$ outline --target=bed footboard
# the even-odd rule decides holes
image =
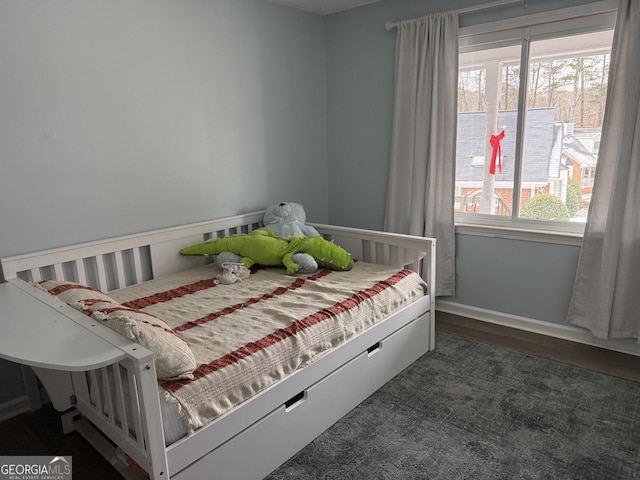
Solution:
[[[129,358],[123,361],[95,370],[83,372],[76,372],[72,374],[75,391],[76,409],[97,428],[116,443],[124,452],[154,479],[169,478],[166,454],[164,448],[164,436],[155,367],[152,362],[141,362],[135,359]]]
[[[400,268],[407,268],[417,272],[428,283],[430,302],[430,311],[435,312],[435,281],[436,269],[435,262],[436,242],[435,238],[422,237],[338,226],[319,224],[311,224],[326,239],[334,242],[349,251],[354,258],[371,263],[394,266]],[[432,322],[429,351],[435,348],[435,322]]]
[[[49,394],[55,408],[62,411],[73,407],[94,424],[155,478],[167,478],[168,467],[166,458],[155,365],[153,353],[37,288],[16,277],[0,285],[0,303],[4,333],[0,340],[0,357],[32,367]]]

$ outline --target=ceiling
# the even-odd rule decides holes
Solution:
[[[320,15],[325,15],[351,9],[357,7],[378,2],[382,0],[267,0],[282,5],[288,6]]]

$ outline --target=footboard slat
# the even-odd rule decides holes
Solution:
[[[129,390],[131,399],[129,404],[133,409],[133,418],[134,422],[131,426],[136,443],[139,449],[144,450],[145,447],[144,440],[142,420],[140,413],[139,405],[140,399],[138,393],[137,384],[133,375],[128,375]]]
[[[124,392],[122,386],[123,382],[120,365],[115,365],[113,369],[115,384],[117,407],[116,411],[117,411],[119,416],[123,432],[130,432],[129,419],[127,413],[127,405],[126,407]]]
[[[99,390],[95,391],[95,395],[91,396],[88,400],[95,406],[96,410],[102,414],[103,410],[102,403],[102,396]],[[93,371],[88,372],[89,380],[90,385],[95,385],[94,389],[95,388],[99,387],[99,382],[97,374],[95,370],[91,370]]]
[[[380,243],[376,243],[375,246],[375,253],[377,262],[375,263],[382,263],[387,265],[389,264],[388,245],[387,245]]]
[[[116,426],[116,416],[114,410],[114,406],[111,387],[109,383],[109,370],[113,369],[110,367],[105,367],[100,370],[101,374],[103,388],[104,390],[101,396],[104,395],[105,399],[105,407],[103,413],[111,424],[112,426]]]
[[[399,265],[401,264],[401,260],[404,256],[404,249],[393,245],[389,246],[389,264],[394,265]]]

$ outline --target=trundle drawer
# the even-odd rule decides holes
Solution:
[[[297,395],[263,418],[183,471],[171,476],[174,480],[199,479],[241,480],[262,479],[374,392],[427,351],[429,347],[429,312],[373,345],[329,375]]]

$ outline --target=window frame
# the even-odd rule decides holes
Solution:
[[[475,51],[521,44],[520,73],[520,85],[528,85],[530,42],[614,29],[618,3],[614,0],[606,0],[588,4],[505,20],[461,27],[459,33],[459,54]],[[520,218],[519,196],[522,186],[521,177],[523,146],[523,135],[526,118],[527,105],[526,88],[521,88],[518,100],[516,143],[516,158],[513,183],[514,199],[511,217],[474,213],[454,212],[454,219],[458,232],[476,228],[486,233],[493,231],[497,235],[530,238],[539,234],[548,239],[557,236],[560,241],[574,243],[576,238],[582,237],[586,223],[580,222],[535,220]]]

